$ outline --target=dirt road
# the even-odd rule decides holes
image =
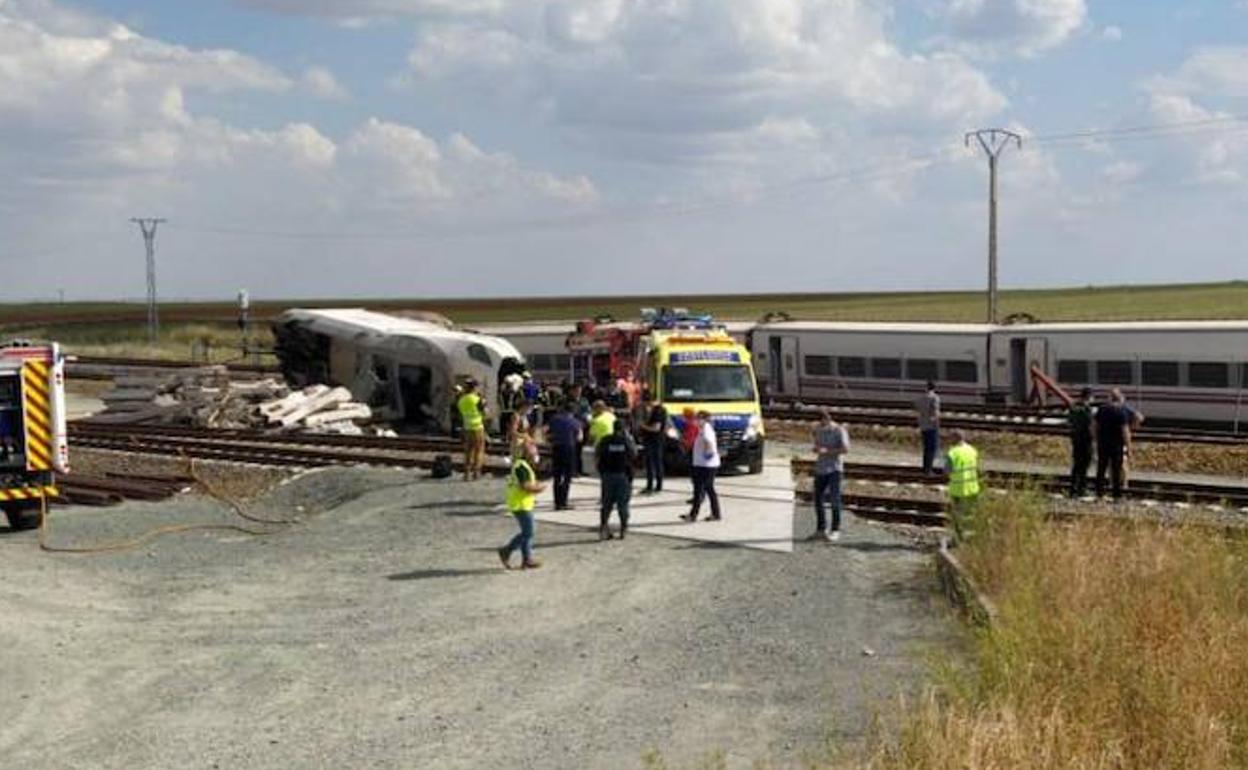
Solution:
[[[136,551],[102,556],[47,555],[37,550],[31,533],[0,534],[0,714],[0,756],[9,767],[192,768],[558,768],[639,767],[644,753],[657,748],[674,768],[721,750],[734,768],[761,758],[783,763],[861,734],[875,708],[921,679],[924,651],[956,642],[956,624],[931,587],[929,555],[879,528],[850,520],[846,539],[836,546],[802,544],[790,555],[640,536],[602,545],[586,530],[542,524],[537,537],[547,568],[527,573],[501,571],[492,549],[512,534],[512,521],[491,509],[500,494],[499,482],[415,482],[408,473],[335,468],[304,477],[273,492],[255,512],[270,516],[300,515],[305,521],[272,538],[204,532],[162,538]],[[167,521],[238,521],[213,499],[190,497],[166,503],[61,512],[55,520],[55,541],[80,544],[133,535]]]

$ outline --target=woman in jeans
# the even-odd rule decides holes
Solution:
[[[690,522],[696,522],[703,498],[710,498],[711,514],[707,520],[716,521],[721,520],[721,511],[718,497],[714,484],[716,474],[721,462],[717,446],[717,439],[709,412],[703,411],[697,414],[698,433],[692,448],[691,466],[694,495],[690,512],[680,518]]]

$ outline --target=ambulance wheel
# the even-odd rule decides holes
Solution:
[[[18,531],[33,528],[37,523],[37,513],[25,506],[14,504],[8,504],[3,507],[4,513],[9,525],[10,531]]]
[[[748,472],[753,475],[760,474],[764,472],[764,464],[763,455],[760,453],[750,458],[748,466]]]

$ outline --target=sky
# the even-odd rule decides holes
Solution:
[[[1248,278],[1248,0],[153,0],[0,0],[0,301],[142,298],[145,288],[143,241],[131,217],[165,217],[155,239],[161,298],[228,300],[245,287],[254,298],[419,297],[806,292],[980,288],[986,280],[988,170],[983,151],[963,144],[968,130],[1004,127],[1023,138],[999,158],[1000,277],[1003,287],[1211,281]]]

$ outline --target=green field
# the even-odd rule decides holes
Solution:
[[[265,301],[253,304],[253,317],[263,319],[292,306],[323,307],[359,306],[382,310],[422,309],[442,313],[460,323],[512,320],[573,319],[605,314],[621,318],[635,317],[642,306],[680,306],[713,313],[724,319],[755,319],[768,312],[783,311],[802,319],[885,321],[983,321],[985,302],[982,291],[955,292],[851,293],[621,297],[428,299],[336,299]],[[1248,280],[1213,284],[1151,285],[1003,291],[1000,298],[1001,316],[1024,311],[1043,321],[1086,320],[1213,319],[1248,318]],[[139,303],[47,303],[43,304],[0,304],[0,326],[56,324],[67,322],[125,321],[142,322],[146,309]],[[236,312],[233,303],[169,303],[161,306],[162,319],[171,322],[200,321],[233,321]]]
[[[270,301],[253,303],[252,314],[261,336],[267,319],[289,307],[365,307],[382,311],[422,310],[438,312],[461,324],[510,321],[578,319],[606,315],[621,319],[636,318],[641,307],[676,306],[713,314],[722,319],[755,320],[770,312],[785,311],[796,319],[827,320],[977,322],[985,319],[985,300],[983,292],[942,292],[733,295],[634,297],[427,299],[355,299]],[[163,334],[158,349],[147,349],[143,324],[145,307],[136,303],[0,304],[0,328],[11,334],[59,339],[78,352],[113,355],[140,355],[145,352],[172,357],[186,357],[195,341],[208,337],[216,347],[237,346],[238,333],[233,324],[236,312],[233,303],[170,303],[162,306]],[[1000,298],[1000,316],[1026,312],[1040,321],[1248,319],[1248,280],[1213,284],[1154,285],[1003,291]]]

